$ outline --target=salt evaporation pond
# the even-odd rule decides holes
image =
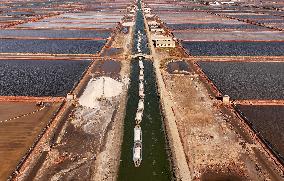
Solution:
[[[95,54],[99,52],[102,48],[104,45],[106,41],[104,40],[100,40],[96,41],[92,40],[50,40],[36,39],[32,40],[26,39],[1,39],[0,42],[1,46],[0,47],[0,53],[36,53],[59,54]]]
[[[209,41],[195,42],[186,41],[182,42],[183,47],[192,55],[195,56],[283,56],[284,54],[284,43],[282,42],[227,42]]]
[[[14,29],[11,29],[7,30],[0,30],[0,37],[32,37],[57,38],[100,38],[105,39],[109,37],[111,33],[111,31],[88,30],[40,30],[42,29],[36,30],[24,30]]]
[[[185,23],[183,24],[167,24],[167,28],[168,27],[174,30],[181,30],[198,29],[241,29],[267,29],[264,27],[248,24],[230,24],[212,23],[199,24],[189,23]]]
[[[83,73],[91,61],[87,60],[72,61],[70,60],[18,60],[0,60],[0,95],[3,96],[66,96],[66,95],[80,79]]]
[[[269,142],[270,146],[279,154],[284,162],[284,123],[283,125],[284,119],[284,106],[267,106],[237,105],[237,109],[247,118],[249,122],[256,131],[260,133],[260,134],[265,140]]]
[[[278,62],[205,62],[201,61],[197,63],[201,66],[201,67],[205,73],[213,82],[223,94],[228,94],[231,98],[236,99],[284,99],[284,63]]]

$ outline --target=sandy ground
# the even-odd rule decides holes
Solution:
[[[46,125],[53,115],[53,114],[59,107],[60,103],[55,103],[50,106],[43,109],[43,110],[31,115],[17,119],[7,121],[7,122],[0,123],[0,180],[6,180],[15,168],[18,163],[31,146],[37,136],[42,130]],[[32,112],[40,108],[33,103],[25,103],[5,102],[1,102],[0,107],[0,121],[4,120]]]
[[[99,108],[91,108],[80,106],[76,107],[61,131],[60,135],[57,139],[57,144],[51,148],[44,163],[35,178],[35,180],[41,180],[45,179],[52,180],[61,180],[78,179],[89,180],[93,172],[93,163],[97,158],[106,143],[106,134],[111,130],[114,123],[114,117],[116,116],[117,108],[119,101],[119,97],[114,97],[110,99],[104,99],[98,100]]]
[[[116,166],[119,162],[119,155],[121,127],[124,114],[124,105],[128,83],[121,83],[115,80],[109,81],[116,84],[118,83],[124,85],[121,92],[118,95],[117,92],[109,92],[108,97],[99,97],[93,99],[93,93],[98,90],[92,86],[92,80],[90,80],[91,84],[89,83],[86,88],[81,97],[79,97],[79,102],[76,107],[69,116],[62,129],[56,141],[56,143],[49,151],[42,165],[33,180],[68,180],[72,179],[79,180],[104,180],[116,177]],[[109,84],[104,84],[104,90],[114,91],[112,89],[113,85]],[[91,101],[85,107],[85,103],[88,97]]]
[[[69,117],[65,122],[59,135],[56,139],[56,144],[49,150],[44,158],[42,158],[42,163],[34,176],[34,180],[101,180],[115,180],[116,178],[119,165],[120,152],[120,148],[122,141],[123,127],[123,123],[125,111],[125,105],[129,80],[130,65],[130,61],[120,57],[128,57],[129,47],[127,44],[131,43],[131,34],[128,34],[122,44],[115,44],[115,48],[124,48],[124,55],[118,55],[121,68],[118,76],[121,82],[110,78],[106,78],[110,84],[104,84],[104,86],[111,86],[103,88],[108,91],[108,95],[113,95],[106,98],[98,98],[93,91],[103,92],[92,85],[96,82],[90,84],[86,84],[86,89],[82,93],[77,106],[72,112]],[[114,90],[111,83],[123,85],[121,91]],[[89,96],[93,97],[91,101],[86,98]],[[95,80],[99,80],[98,75]],[[89,105],[94,103],[94,107]],[[118,38],[122,38],[120,35]],[[115,38],[114,42],[117,42]],[[87,102],[89,104],[83,104]]]
[[[222,113],[216,101],[211,99],[207,91],[197,78],[191,78],[187,76],[174,76],[164,72],[163,76],[167,86],[167,89],[174,102],[174,110],[176,119],[186,155],[191,169],[193,178],[199,179],[204,172],[225,172],[229,175],[239,175],[241,178],[251,180],[281,180],[280,174],[273,170],[274,165],[267,160],[270,164],[270,168],[264,167],[253,149],[257,149],[259,152],[263,152],[262,148],[256,143],[250,140],[244,138],[232,124],[233,119],[237,119],[234,115],[230,115]],[[261,155],[261,157],[266,157],[265,155]],[[184,99],[184,97],[188,97],[188,99]]]

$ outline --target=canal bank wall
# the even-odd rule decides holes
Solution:
[[[164,117],[164,122],[166,130],[166,134],[171,152],[172,160],[172,167],[175,174],[176,180],[188,181],[192,180],[191,174],[189,169],[181,140],[175,119],[175,115],[173,109],[173,103],[167,92],[165,88],[165,84],[163,80],[161,71],[160,70],[160,61],[158,56],[157,58],[155,51],[154,46],[152,42],[151,36],[147,22],[143,12],[144,22],[149,44],[150,51],[153,57],[153,62],[154,70],[156,74],[156,79],[158,90],[160,97],[160,103],[162,108],[162,112]]]

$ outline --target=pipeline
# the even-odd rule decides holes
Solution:
[[[37,109],[31,112],[21,115],[11,118],[5,120],[1,120],[0,123],[2,123],[14,120],[28,116],[36,113],[40,111],[41,111],[47,107],[45,105],[39,109]]]

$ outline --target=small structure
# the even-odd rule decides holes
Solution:
[[[135,22],[133,21],[126,22],[126,21],[122,23],[122,26],[127,27],[131,27],[135,25]]]
[[[220,6],[221,4],[220,3],[215,1],[216,2],[209,2],[208,4],[211,6]]]
[[[230,104],[230,97],[228,95],[224,95],[222,98],[222,99],[223,104],[227,104],[226,105]]]
[[[147,19],[152,18],[156,15],[149,13],[147,14],[145,14],[145,18]]]
[[[138,8],[134,5],[127,7],[127,12],[130,13],[135,13],[137,9]]]
[[[233,1],[222,1],[220,2],[222,5],[227,4],[225,5],[235,4],[235,2]]]
[[[156,21],[149,21],[147,22],[148,26],[159,26],[161,24]]]
[[[66,99],[68,100],[66,101],[71,101],[76,99],[76,94],[68,93]]]
[[[152,33],[164,33],[165,31],[162,27],[158,26],[154,27],[150,26],[149,29]]]
[[[147,13],[151,13],[151,8],[147,7],[144,8],[144,13],[149,14]]]
[[[175,47],[175,42],[171,36],[157,35],[153,35],[152,38],[153,43],[154,41],[154,46],[157,47]]]

